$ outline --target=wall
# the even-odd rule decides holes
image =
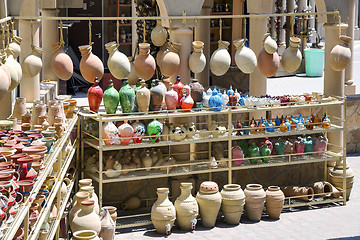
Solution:
[[[347,153],[360,153],[360,94],[356,95],[351,95],[347,96],[346,124],[347,132]]]

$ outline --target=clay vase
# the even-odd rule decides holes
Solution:
[[[141,80],[141,87],[136,93],[136,98],[138,105],[138,110],[141,112],[147,113],[149,110],[150,101],[151,97],[150,96],[150,91],[147,87],[147,86],[144,80]]]
[[[104,208],[103,213],[104,213],[101,220],[101,230],[99,236],[100,237],[104,240],[113,240],[115,235],[115,224],[111,217],[109,212],[108,209]]]
[[[13,110],[12,117],[19,119],[21,119],[21,116],[25,114],[26,114],[26,98],[21,97],[17,97],[15,101],[14,107]]]
[[[88,93],[88,99],[90,110],[93,111],[97,113],[99,109],[103,96],[103,91],[99,85],[99,81],[96,77],[94,84],[89,88]]]
[[[165,93],[165,89],[159,84],[159,80],[157,78],[155,81],[155,85],[150,89],[150,93],[152,110],[155,111],[161,111]]]
[[[277,44],[275,40],[271,37],[270,33],[266,33],[265,35],[264,33],[263,40],[263,44],[265,51],[269,54],[274,54],[277,50]]]
[[[9,47],[13,52],[14,59],[17,59],[20,54],[21,50],[21,45],[20,47],[22,39],[23,38],[16,36],[15,35],[12,39],[12,41],[9,45]]]
[[[236,166],[241,166],[242,160],[244,158],[244,154],[242,149],[238,146],[233,146],[231,150],[232,150],[232,156],[233,164]]]
[[[162,133],[163,129],[163,124],[155,119],[147,125],[147,132],[150,137],[151,142],[158,142]]]
[[[301,39],[297,37],[290,37],[289,43],[289,47],[286,49],[282,55],[281,62],[281,64],[283,68],[286,72],[294,72],[300,67],[302,60],[302,55],[299,49],[299,46],[301,42]]]
[[[203,98],[203,107],[208,108],[209,108],[209,100],[212,95],[212,91],[210,87],[206,92],[206,94]]]
[[[192,183],[184,182],[180,185],[181,192],[180,196],[176,199],[175,204],[177,223],[180,229],[183,230],[191,230],[195,229],[196,221],[199,212],[199,208],[198,204],[196,200],[192,195],[191,193],[193,186],[192,188]]]
[[[6,56],[4,53],[0,55],[0,68],[2,68],[2,70],[6,73],[7,79],[6,77],[7,81],[6,86],[8,89],[7,91],[8,93],[11,85],[11,73],[12,72],[9,70],[13,68],[11,66],[10,69],[5,65],[6,61]]]
[[[270,77],[275,75],[279,67],[280,62],[279,61],[279,56],[276,52],[272,54],[267,53],[264,48],[263,48],[261,52],[259,54],[257,59],[258,63],[258,67],[262,74],[267,77]]]
[[[103,96],[103,100],[105,109],[107,114],[115,114],[120,100],[119,92],[114,88],[113,82],[114,81],[110,80],[110,83],[107,89],[104,91]]]
[[[300,155],[297,156],[302,156],[302,152],[303,153],[305,148],[305,144],[302,140],[301,137],[298,137],[297,140],[294,141],[294,147],[295,145],[294,150],[295,150],[294,152]]]
[[[98,197],[95,192],[93,186],[84,186],[80,188],[81,193],[82,192],[85,192],[89,193],[89,200],[94,200],[94,210],[96,214],[99,214],[99,208]]]
[[[268,213],[270,218],[275,219],[279,219],[284,203],[284,199],[285,199],[284,193],[280,190],[280,187],[276,186],[269,186],[266,192],[266,210]]]
[[[210,111],[221,111],[222,109],[221,107],[223,102],[222,95],[217,94],[219,93],[216,88],[216,86],[215,85],[213,92],[212,90],[212,95],[209,99],[208,103],[210,108],[211,108]]]
[[[180,101],[183,95],[183,89],[184,85],[180,80],[180,76],[177,76],[176,82],[173,85],[173,90],[177,92],[178,96],[178,101],[177,108],[180,108]]]
[[[195,41],[192,43],[193,49],[193,51],[189,58],[189,66],[190,70],[194,73],[199,73],[203,71],[206,65],[206,58],[204,54],[203,53],[204,43],[201,41]]]
[[[75,214],[78,211],[82,208],[81,202],[88,200],[89,200],[89,193],[85,192],[78,192],[75,194],[75,198],[74,200],[75,204],[71,209],[69,213],[69,218],[68,216],[69,222],[69,224],[71,224]]]
[[[162,45],[156,55],[156,64],[160,67],[162,65],[162,61],[165,54],[169,51],[168,47],[168,43],[164,43],[166,44]]]
[[[90,230],[80,230],[82,231],[77,231],[73,233],[73,238],[70,240],[100,240],[100,238],[98,236],[97,232]]]
[[[341,42],[332,49],[330,53],[330,64],[331,68],[335,71],[341,71],[345,69],[350,62],[351,60],[351,56],[352,54],[350,49],[349,46],[351,39],[351,37],[345,36],[343,35],[339,37]]]
[[[20,64],[14,59],[13,52],[8,47],[6,50],[7,56],[6,61],[4,65],[10,70],[11,79],[11,83],[8,91],[10,92],[16,88],[19,84],[22,77],[22,69]]]
[[[126,210],[135,210],[139,208],[140,208],[141,204],[141,200],[137,197],[135,196],[133,196],[128,199],[127,200],[123,205],[123,209]]]
[[[61,111],[61,107],[59,103],[54,103],[53,105],[49,105],[48,122],[50,126],[53,126],[55,122],[56,117],[57,118],[61,118],[62,116]]]
[[[214,51],[210,59],[210,69],[213,74],[217,76],[221,76],[225,74],[228,70],[230,66],[231,62],[231,57],[228,51],[228,48],[230,44],[229,42],[219,40],[218,43],[218,49]]]
[[[266,198],[266,194],[262,187],[262,185],[258,184],[248,184],[247,186],[246,184],[246,189],[244,190],[245,196],[245,203],[246,201],[245,208],[248,219],[252,221],[260,221]]]
[[[267,144],[263,144],[263,145],[260,149],[260,155],[264,157],[260,159],[262,160],[263,163],[268,163],[270,160],[269,156],[270,156],[272,151]]]
[[[170,234],[172,226],[173,226],[176,218],[176,211],[174,206],[170,200],[168,198],[169,189],[167,188],[157,188],[157,193],[158,197],[157,201],[153,204],[151,211],[151,219],[153,224],[156,229],[157,232],[161,234]]]
[[[239,40],[234,40],[233,43],[235,46],[236,50],[234,58],[235,58],[235,62],[238,68],[244,73],[249,74],[251,73],[256,69],[257,65],[257,59],[255,53],[249,48],[245,46],[246,39],[237,39]]]
[[[70,227],[73,233],[74,232],[84,230],[92,230],[99,234],[101,229],[101,222],[99,217],[96,213],[94,209],[94,200],[88,200],[81,202],[81,208],[75,213],[72,221],[70,225]]]
[[[184,90],[183,92],[183,96],[181,100],[180,99],[180,104],[182,109],[191,109],[193,107],[194,103],[194,101],[190,95],[191,94],[186,91],[191,91],[189,88],[188,90]]]
[[[341,189],[345,188],[343,186],[343,171],[345,167],[346,175],[345,174],[346,181],[346,200],[349,200],[351,192],[353,186],[354,178],[354,173],[353,171],[348,165],[344,166],[342,161],[341,163],[336,163],[335,167],[331,170],[329,174],[330,182],[332,184],[337,188]]]
[[[293,186],[295,187],[285,187],[281,189],[287,198],[288,197],[295,197],[304,201],[305,201],[309,202],[313,200],[314,196],[314,191],[312,187],[299,187]]]
[[[127,80],[125,80],[124,83],[123,87],[121,88],[119,92],[121,108],[123,113],[130,113],[133,111],[135,104],[135,92],[133,88],[128,84]]]
[[[107,63],[110,72],[114,77],[118,79],[122,79],[127,78],[131,70],[131,66],[128,57],[124,54],[118,50],[118,46],[116,42],[113,41],[106,44],[105,45],[106,48],[109,54],[109,57]]]
[[[22,66],[23,74],[25,74],[31,77],[34,77],[40,73],[42,66],[42,61],[41,56],[43,51],[42,48],[34,46],[33,45],[32,52],[32,53],[25,58],[21,66]]]
[[[128,81],[130,85],[135,85],[138,81],[139,78],[138,77],[135,71],[134,60],[134,58],[132,57],[128,57],[128,58],[130,65],[130,72],[127,78],[128,78]]]
[[[170,90],[165,93],[165,98],[166,106],[168,111],[172,110],[175,110],[178,104],[178,94],[173,88],[173,84],[170,84]],[[172,112],[174,111],[170,111]]]
[[[124,124],[120,125],[118,128],[120,139],[121,145],[128,145],[130,143],[131,139],[131,136],[132,138],[134,134],[134,130],[132,126],[127,123],[127,121],[125,121]]]
[[[57,77],[62,80],[68,80],[72,77],[73,71],[73,63],[70,57],[64,51],[63,46],[61,46],[59,42],[57,42],[52,44],[52,46],[54,54],[52,58],[52,63],[51,61],[52,68]]]
[[[236,184],[226,184],[228,185],[224,185],[224,187],[221,192],[222,199],[222,203],[221,207],[223,211],[226,223],[234,225],[236,225],[240,223],[241,215],[242,215],[245,203],[245,195],[240,185]]]
[[[217,183],[210,181],[204,181],[200,186],[199,192],[197,193],[196,198],[200,208],[200,213],[202,224],[205,227],[209,228],[213,228],[215,225],[219,210],[220,210],[221,204],[221,195],[218,190],[218,186]]]
[[[192,79],[192,81],[189,85],[191,90],[190,93],[191,96],[195,103],[195,107],[200,108],[202,107],[203,96],[204,94],[204,90],[203,86],[199,83],[197,79]]]
[[[170,51],[166,52],[162,58],[162,62],[160,68],[161,71],[164,76],[169,77],[171,76],[179,73],[180,65],[180,58],[178,54],[179,51],[182,44],[173,42],[171,43],[170,44]]]
[[[318,157],[319,156],[323,156],[325,153],[327,147],[328,139],[324,136],[319,136],[315,142],[314,147],[314,152],[317,152]]]
[[[137,119],[136,122],[132,123],[132,126],[134,130],[134,135],[133,142],[136,143],[141,143],[144,135],[145,135],[146,131],[145,125],[140,122]]]
[[[101,209],[104,209],[102,210],[107,209],[111,217],[114,222],[115,223],[116,223],[117,213],[117,208],[113,206],[106,206]]]
[[[79,46],[79,49],[82,57],[80,63],[80,70],[81,74],[84,78],[87,81],[93,83],[95,80],[97,78],[101,80],[103,76],[104,72],[104,67],[102,61],[97,56],[92,53],[92,46],[90,45],[81,45],[83,46]]]
[[[158,20],[155,28],[152,29],[151,34],[151,40],[154,45],[158,47],[160,47],[164,45],[167,39],[168,35],[167,31],[161,24],[161,20]]]
[[[155,60],[151,54],[150,53],[150,44],[148,43],[140,43],[139,46],[139,54],[140,55],[136,56],[134,64],[135,68],[135,73],[136,71],[137,76],[145,80],[146,81],[150,79],[151,79],[155,72],[156,66]]]

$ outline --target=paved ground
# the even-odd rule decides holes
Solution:
[[[360,156],[352,156],[347,158],[348,163],[354,171],[355,176],[355,180],[350,199],[345,206],[338,205],[305,207],[301,209],[295,209],[282,213],[280,219],[276,221],[271,220],[265,217],[258,223],[249,222],[244,217],[238,226],[228,226],[222,219],[218,219],[216,227],[212,229],[207,229],[199,227],[193,232],[183,232],[175,228],[172,234],[167,239],[184,240],[215,240],[224,239],[228,240],[233,239],[300,239],[360,239],[360,181],[358,180],[360,175]],[[152,226],[147,229],[132,229],[127,232],[117,233],[115,239],[124,239],[129,240],[142,239],[165,238],[165,237],[156,233]]]

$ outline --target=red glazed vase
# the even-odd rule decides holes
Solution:
[[[98,112],[103,96],[103,91],[99,85],[99,80],[96,78],[94,83],[92,87],[89,88],[88,92],[88,96],[89,106],[91,111]]]
[[[190,93],[190,89],[183,91],[183,96],[181,100],[180,99],[180,104],[182,109],[191,109],[193,107],[194,103],[194,101],[190,95]],[[188,91],[189,91],[188,93],[187,91]]]
[[[173,85],[173,89],[176,93],[177,91],[178,97],[178,102],[177,106],[179,109],[180,105],[180,101],[182,98],[183,94],[183,90],[184,84],[180,82],[180,77],[178,76],[175,83]]]
[[[175,91],[174,90],[172,85],[170,86],[171,90],[167,91],[165,94],[165,100],[167,108],[167,110],[175,110],[178,104],[178,93]]]
[[[232,147],[232,158],[234,161],[234,165],[239,166],[241,165],[242,161],[242,160],[244,157],[243,151],[239,146],[236,146]]]

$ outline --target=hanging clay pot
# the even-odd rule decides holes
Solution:
[[[120,139],[121,144],[124,145],[128,145],[130,143],[131,139],[131,136],[132,138],[134,134],[134,130],[132,126],[127,123],[127,121],[125,121],[124,124],[120,125],[118,128]]]
[[[266,52],[270,54],[274,54],[277,50],[277,44],[275,40],[271,37],[270,33],[266,33],[265,35],[264,33],[263,40],[263,45]]]
[[[96,77],[93,85],[89,88],[88,92],[88,96],[89,106],[91,111],[98,112],[103,96],[103,92],[101,88],[98,84],[99,84],[99,81]]]
[[[151,211],[151,219],[153,224],[156,229],[157,232],[161,234],[167,234],[167,235],[171,233],[171,229],[174,224],[176,217],[176,211],[174,206],[170,200],[168,198],[169,189],[167,188],[157,188],[157,193],[158,197],[157,201],[153,204]]]
[[[299,49],[299,46],[301,42],[301,39],[297,37],[290,37],[289,44],[290,46],[286,49],[282,55],[281,62],[281,64],[283,68],[286,72],[294,72],[300,67],[302,59],[302,55]]]
[[[104,91],[103,96],[103,100],[105,109],[107,114],[115,114],[120,100],[119,92],[114,88],[112,79],[111,81],[110,79],[110,83],[107,89]]]
[[[134,66],[135,64],[135,71],[138,77],[142,78],[146,81],[150,79],[151,79],[155,72],[156,66],[155,60],[151,54],[150,53],[150,44],[148,43],[140,43],[139,46],[139,54],[135,59]]]
[[[209,228],[213,228],[215,225],[219,210],[220,210],[221,204],[221,199],[222,201],[221,195],[218,190],[218,186],[217,183],[210,181],[206,181],[202,183],[201,183],[199,191],[196,196],[196,199],[199,205],[200,211],[201,221],[203,226]]]
[[[159,80],[157,79],[155,80],[155,84],[150,90],[151,102],[152,110],[155,111],[161,111],[165,93],[165,89],[159,84]]]
[[[106,208],[103,210],[103,214],[101,220],[101,230],[99,236],[100,237],[104,240],[113,240],[115,236],[115,224],[111,217],[109,212]]]
[[[70,56],[65,53],[62,45],[58,42],[52,44],[54,55],[53,55],[51,64],[54,71],[57,77],[62,80],[68,80],[72,77],[73,71],[73,63],[70,57]]]
[[[162,45],[156,55],[156,64],[160,67],[161,67],[162,61],[165,54],[169,51],[168,47],[168,43],[165,43],[163,46]]]
[[[224,185],[224,187],[222,191],[221,192],[222,199],[222,203],[221,207],[224,213],[225,221],[229,224],[238,224],[240,223],[241,215],[242,215],[245,203],[245,195],[241,188],[241,186],[237,184],[226,184],[228,185]]]
[[[32,49],[32,53],[26,57],[25,58],[22,64],[23,73],[26,74],[31,77],[34,77],[40,73],[42,66],[42,60],[41,58],[43,50],[39,47],[33,46]]]
[[[17,97],[15,101],[15,102],[12,115],[13,118],[18,118],[16,119],[20,120],[22,115],[26,114],[26,98],[21,97]]]
[[[203,96],[204,94],[204,90],[203,86],[199,83],[197,79],[192,79],[192,81],[189,85],[191,90],[190,94],[195,103],[195,107],[200,108],[202,107]]]
[[[259,69],[264,76],[269,77],[270,77],[275,75],[279,67],[280,62],[279,60],[279,56],[276,52],[272,54],[267,53],[264,48],[263,48],[261,52],[259,53],[257,61],[258,61],[258,65]]]
[[[194,73],[199,73],[203,71],[206,65],[206,58],[204,54],[203,53],[204,43],[201,41],[195,41],[192,43],[193,49],[193,51],[189,58],[189,66],[190,70]]]
[[[126,55],[119,51],[117,43],[113,41],[106,44],[105,45],[106,48],[109,53],[109,57],[107,63],[110,72],[114,77],[118,79],[122,79],[127,78],[131,70],[131,66],[129,60]]]
[[[127,79],[126,79],[123,86],[120,90],[119,92],[120,98],[120,102],[123,114],[124,113],[131,113],[133,110],[135,103],[135,92],[133,88],[129,85]]]
[[[345,36],[343,35],[339,37],[341,42],[332,49],[330,53],[330,64],[331,68],[335,71],[341,71],[345,69],[350,62],[352,53],[349,47],[351,41],[351,37]]]
[[[10,92],[17,87],[20,82],[22,75],[22,70],[20,65],[13,57],[12,52],[8,47],[6,50],[7,54],[3,56],[5,57],[6,55],[4,66],[7,67],[10,73],[10,80],[11,80],[9,89],[8,91]]]
[[[128,81],[130,85],[135,85],[138,81],[139,79],[135,71],[134,61],[133,57],[128,57],[128,59],[130,63],[130,72],[127,78],[128,78]]]
[[[20,56],[21,49],[21,45],[20,47],[22,39],[23,38],[16,36],[15,35],[12,39],[12,41],[9,45],[9,47],[13,52],[14,59],[18,58],[19,54]]]
[[[90,45],[83,45],[78,47],[81,53],[82,59],[81,57],[80,66],[80,71],[85,80],[92,83],[94,82],[97,77],[100,81],[102,79],[104,72],[104,67],[102,61],[97,56],[92,53],[92,46]]]
[[[233,43],[235,46],[236,50],[234,58],[235,58],[235,62],[238,68],[244,73],[249,74],[253,72],[256,68],[257,64],[257,59],[255,53],[249,48],[245,46],[246,39],[237,39],[239,40],[234,40]]]
[[[181,191],[181,192],[180,196],[176,199],[175,204],[177,222],[181,230],[191,230],[195,229],[196,221],[199,211],[198,203],[191,193],[193,186],[192,188],[192,183],[188,182],[182,182],[180,187]]]
[[[178,104],[178,94],[177,92],[173,90],[173,84],[170,84],[170,90],[165,93],[165,100],[168,112],[170,110],[175,110]]]
[[[145,113],[149,111],[150,99],[150,91],[147,87],[145,80],[141,80],[141,87],[136,93],[136,97],[138,105],[138,110],[141,112],[145,112]]]
[[[180,58],[178,54],[179,51],[182,44],[173,42],[171,43],[170,44],[170,51],[166,52],[162,58],[162,62],[160,68],[161,71],[164,76],[169,77],[171,76],[179,73],[180,65]]]
[[[217,76],[221,76],[225,74],[228,70],[230,66],[231,62],[231,57],[228,51],[228,48],[230,44],[229,42],[219,40],[218,43],[218,50],[214,51],[210,59],[210,69],[213,74]]]
[[[0,67],[5,73],[6,75],[6,86],[8,90],[7,91],[8,93],[11,85],[11,74],[9,69],[5,64],[6,60],[5,59],[5,54],[1,56],[0,57],[0,62],[1,60]]]
[[[280,187],[276,186],[269,186],[266,192],[266,210],[268,213],[270,218],[274,219],[278,219],[282,210],[284,204],[284,200],[285,198],[284,194],[280,189]]]
[[[74,232],[84,230],[92,230],[99,234],[101,229],[101,224],[99,216],[95,213],[94,206],[94,200],[87,200],[82,202],[81,201],[81,206],[80,210],[75,213],[71,225],[70,223],[70,227],[73,233]]]
[[[246,197],[245,198],[245,211],[246,209],[248,219],[252,221],[260,221],[266,198],[266,194],[262,187],[262,185],[258,184],[249,184],[245,186],[247,187],[244,191]]]
[[[183,89],[184,85],[180,80],[180,76],[177,76],[176,81],[173,85],[173,90],[177,92],[178,96],[178,101],[177,108],[180,108],[180,101],[183,95]]]
[[[161,20],[157,20],[157,22],[156,27],[152,29],[151,34],[151,40],[154,45],[158,47],[161,47],[166,42],[168,35],[167,31],[161,24]]]

